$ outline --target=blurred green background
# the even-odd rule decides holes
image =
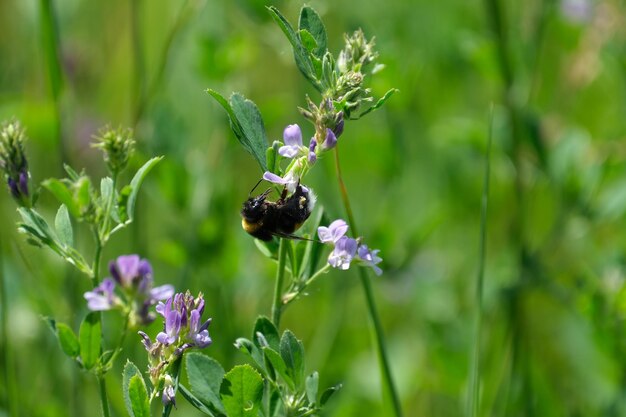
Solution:
[[[622,0],[437,1],[413,0],[332,2],[309,2],[324,18],[332,52],[342,49],[342,33],[360,28],[375,39],[385,69],[370,81],[376,96],[395,86],[400,90],[383,108],[360,121],[348,123],[340,142],[344,175],[360,229],[370,245],[381,249],[385,274],[373,281],[396,381],[406,416],[458,416],[465,413],[477,301],[475,286],[479,262],[480,207],[489,125],[493,124],[481,360],[481,416],[626,416],[626,239],[624,223],[626,208],[626,55],[625,8]],[[0,9],[0,119],[20,118],[27,129],[30,167],[34,182],[62,174],[62,160],[96,178],[106,172],[98,151],[88,146],[93,134],[106,124],[135,127],[139,150],[133,160],[135,169],[152,155],[165,155],[140,192],[136,223],[114,237],[105,250],[104,260],[136,252],[152,261],[157,285],[170,282],[179,290],[204,291],[214,344],[205,351],[228,367],[245,359],[232,345],[238,336],[249,336],[256,315],[269,313],[275,265],[265,259],[240,227],[239,207],[261,174],[256,163],[235,141],[223,110],[203,91],[209,87],[226,94],[236,90],[256,102],[262,112],[270,140],[279,139],[286,124],[306,124],[296,109],[312,91],[294,65],[291,48],[261,1],[137,0],[97,2],[81,0],[1,0]],[[7,192],[0,197],[1,263],[5,281],[2,302],[9,326],[0,344],[9,380],[0,384],[0,415],[9,415],[9,395],[16,396],[19,416],[98,416],[96,383],[66,359],[40,316],[49,315],[77,327],[86,310],[83,294],[91,283],[48,252],[30,246],[15,230],[17,215]],[[315,284],[308,295],[287,310],[282,327],[293,329],[307,350],[307,371],[319,370],[322,387],[342,382],[344,389],[329,403],[325,416],[390,415],[382,401],[377,361],[362,292],[356,274],[334,271]],[[307,179],[332,217],[344,217],[331,158],[325,158]],[[120,384],[122,359],[107,377],[114,415],[125,415]],[[138,338],[128,337],[124,353],[144,370],[147,358]],[[295,23],[301,1],[274,1],[274,5]],[[49,64],[55,42],[50,36],[50,12],[58,35],[60,70]],[[52,217],[58,205],[43,191],[39,205],[43,213]],[[194,415],[181,398],[177,415]],[[83,232],[78,243],[89,249],[91,236]],[[109,313],[105,325],[120,325]],[[160,325],[155,323],[147,333],[155,335]]]

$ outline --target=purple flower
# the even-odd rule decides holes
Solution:
[[[141,331],[138,332],[138,333],[142,338],[142,342],[145,348],[148,352],[150,352],[153,345],[153,344],[150,338],[145,332]]]
[[[146,259],[142,259],[137,255],[127,255],[119,256],[115,261],[111,261],[109,265],[109,269],[112,276],[123,288],[136,288],[143,293],[151,287],[153,279],[152,277],[153,273],[151,265]]]
[[[358,244],[356,240],[345,236],[343,236],[336,241],[334,250],[331,253],[328,259],[328,263],[333,267],[338,269],[345,270],[349,269],[350,264],[356,253]]]
[[[150,289],[149,294],[151,300],[157,301],[166,300],[171,297],[174,293],[174,286],[167,284],[161,286]]]
[[[371,267],[379,277],[382,273],[382,269],[376,265],[383,260],[378,256],[379,250],[370,250],[367,245],[361,244],[358,248],[357,253],[361,263],[366,266]]]
[[[111,278],[106,278],[102,283],[91,291],[84,293],[84,297],[87,301],[88,307],[91,311],[101,311],[110,310],[115,305],[115,300],[113,292],[115,287],[115,283]]]
[[[206,320],[201,326],[200,324],[201,312],[197,309],[192,310],[190,317],[189,332],[188,338],[189,337],[194,345],[200,348],[208,347],[212,342],[212,340],[209,335],[208,329],[211,319]]]
[[[326,137],[321,146],[323,150],[327,150],[331,149],[335,147],[337,143],[337,138],[335,134],[331,129],[327,129],[327,132]]]
[[[175,390],[173,384],[173,380],[169,374],[165,376],[165,385],[162,392],[162,402],[165,407],[171,403],[176,407],[175,396]]]
[[[158,342],[167,346],[173,344],[178,339],[181,328],[182,316],[181,312],[175,309],[172,309],[173,299],[169,298],[167,302],[160,311],[157,309],[165,318],[164,332],[159,333],[156,338]]]
[[[318,227],[318,235],[321,242],[326,243],[335,243],[342,237],[347,233],[348,227],[347,223],[343,220],[339,219],[334,221],[327,227],[322,226]]]
[[[285,185],[287,189],[290,193],[294,192],[296,188],[299,183],[300,179],[299,177],[295,175],[293,170],[292,170],[284,176],[286,177],[281,177],[275,174],[268,171],[264,173],[263,178],[265,180],[277,184]]]
[[[279,148],[278,153],[283,156],[289,158],[293,158],[300,154],[304,148],[302,140],[302,133],[300,128],[298,124],[293,124],[287,126],[284,130],[283,134],[283,138],[285,145]]]

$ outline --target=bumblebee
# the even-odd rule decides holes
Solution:
[[[270,241],[274,235],[289,238],[297,238],[292,234],[300,228],[310,215],[315,205],[315,196],[310,190],[298,184],[294,192],[288,196],[286,187],[276,202],[268,201],[267,197],[271,190],[269,189],[259,196],[249,198],[244,202],[241,212],[243,229],[252,236],[264,241]]]

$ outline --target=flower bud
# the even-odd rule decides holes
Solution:
[[[6,183],[13,198],[22,206],[31,206],[28,182],[30,177],[23,144],[24,140],[24,130],[17,121],[5,122],[0,131],[0,168],[3,172]]]
[[[102,150],[104,154],[104,160],[112,174],[116,174],[124,170],[128,163],[129,158],[133,151],[135,142],[133,138],[133,133],[132,129],[125,129],[119,128],[115,130],[106,127],[100,131],[98,135],[94,137],[97,141],[92,146]]]

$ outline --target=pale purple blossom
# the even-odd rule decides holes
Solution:
[[[176,392],[174,388],[174,382],[170,374],[166,374],[164,378],[164,386],[162,392],[162,403],[164,407],[170,404],[176,406],[175,395]]]
[[[146,259],[141,259],[138,255],[134,254],[132,255],[125,255],[119,256],[116,260],[109,263],[109,270],[113,278],[124,288],[137,288],[142,292],[152,285],[152,277],[153,273],[151,265]]]
[[[356,240],[345,236],[343,236],[335,242],[335,247],[328,258],[328,262],[332,267],[343,270],[349,269],[351,261],[352,261],[356,253],[358,244]]]
[[[318,227],[318,235],[321,242],[326,243],[335,243],[342,237],[347,233],[348,227],[347,223],[343,219],[339,219],[332,222],[328,227],[322,226]]]
[[[281,177],[275,174],[268,171],[264,173],[263,178],[265,180],[277,184],[284,185],[290,193],[293,193],[299,183],[300,179],[296,174],[295,176],[294,170],[292,170],[284,176],[286,177]]]
[[[287,126],[284,130],[283,134],[283,138],[285,145],[279,148],[278,152],[281,156],[289,158],[293,158],[307,150],[303,145],[302,137],[302,133],[300,128],[298,124],[293,124]]]
[[[92,311],[102,311],[109,310],[114,307],[116,301],[114,294],[115,283],[111,278],[107,278],[102,281],[103,282],[91,291],[85,293],[84,297],[87,301],[88,308]]]
[[[378,249],[374,250],[370,250],[367,245],[361,244],[358,248],[357,252],[360,263],[373,269],[376,275],[380,276],[382,273],[382,269],[376,265],[383,261],[378,255],[379,251]]]

